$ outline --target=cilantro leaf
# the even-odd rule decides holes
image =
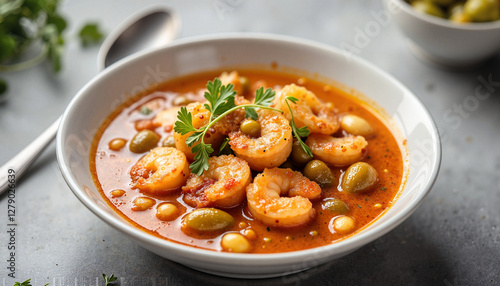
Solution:
[[[244,108],[245,112],[245,116],[246,118],[250,118],[254,120],[256,120],[258,119],[258,115],[255,109],[256,108],[250,107],[246,107]]]
[[[190,135],[186,140],[186,145],[189,147],[193,146],[196,142],[200,141],[203,136],[204,138],[205,132],[201,131],[197,131]]]
[[[256,91],[256,95],[255,99],[254,104],[266,106],[270,106],[275,97],[275,92],[270,88],[266,89],[264,93],[263,87],[261,87]]]
[[[192,152],[196,154],[194,158],[195,160],[189,167],[192,173],[199,175],[200,175],[206,170],[208,170],[209,166],[208,162],[209,156],[214,150],[213,149],[210,144],[205,144],[200,143],[192,148]]]
[[[209,168],[208,160],[210,155],[215,151],[211,145],[204,142],[205,135],[215,123],[226,115],[240,108],[244,108],[246,115],[257,120],[258,115],[254,108],[262,108],[274,110],[279,112],[283,111],[269,107],[274,97],[274,92],[270,89],[257,91],[255,104],[250,104],[236,105],[235,102],[236,93],[232,84],[224,85],[217,77],[212,81],[208,81],[206,88],[208,88],[204,95],[208,102],[203,106],[211,112],[208,124],[198,128],[194,128],[192,120],[192,115],[183,106],[178,113],[174,128],[174,131],[183,135],[193,132],[186,140],[187,147],[194,146],[190,149],[195,155],[194,160],[190,165],[191,172],[195,174],[200,175]],[[228,144],[230,139],[226,138],[226,140],[219,149],[219,155],[232,152]]]
[[[183,135],[188,134],[186,133],[197,131],[197,129],[193,127],[192,118],[192,113],[188,112],[186,107],[181,107],[180,111],[178,112],[177,119],[178,119],[175,123],[174,127],[174,131]]]
[[[255,105],[266,106],[270,106],[275,96],[275,92],[270,88],[266,89],[265,93],[263,87],[260,87],[256,92],[256,96],[254,102]],[[259,117],[254,107],[245,107],[245,111],[246,117],[255,120]]]
[[[219,149],[218,155],[229,155],[234,153],[230,147],[229,143],[230,139],[227,137],[226,137],[224,142],[221,145]]]
[[[102,39],[104,35],[101,31],[98,24],[96,23],[87,23],[86,25],[82,27],[79,33],[79,35],[82,46],[86,47],[100,42]]]
[[[205,98],[209,101],[210,105],[206,104],[205,103],[205,107],[210,111],[211,115],[211,119],[215,118],[220,115],[232,108],[236,106],[235,101],[236,92],[233,90],[234,86],[230,84],[223,86],[221,82],[218,78],[215,78],[214,81],[209,81],[207,84],[207,88],[208,92],[205,92]]]
[[[308,145],[304,143],[301,137],[307,137],[311,131],[305,126],[299,128],[298,129],[295,123],[293,113],[288,101],[290,101],[294,104],[298,103],[298,99],[294,97],[289,96],[285,98],[285,101],[289,109],[291,116],[290,124],[292,128],[292,132],[294,136],[297,140],[302,148],[306,153],[309,157],[313,157],[312,151],[311,150]]]

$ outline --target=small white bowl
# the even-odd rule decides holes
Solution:
[[[444,19],[426,14],[415,10],[406,2],[402,0],[384,0],[385,6],[392,15],[395,21],[409,40],[410,49],[418,56],[426,59],[439,65],[451,68],[466,68],[476,66],[480,64],[500,51],[500,21],[480,23],[466,23],[460,24]]]
[[[63,116],[57,138],[57,155],[60,168],[67,183],[80,201],[100,218],[145,248],[159,255],[193,268],[222,276],[258,278],[285,275],[316,266],[344,256],[382,236],[404,221],[417,208],[431,188],[437,176],[441,155],[440,142],[437,130],[429,114],[415,95],[391,76],[363,60],[326,45],[303,40],[274,35],[232,34],[181,40],[167,47],[147,53],[143,53],[123,60],[100,73],[85,86],[70,103]],[[271,254],[247,254],[225,253],[194,248],[159,238],[149,234],[133,226],[113,211],[96,189],[90,173],[89,160],[89,148],[96,130],[115,108],[127,98],[126,94],[133,94],[158,80],[164,80],[201,71],[219,69],[223,67],[269,66],[275,62],[280,67],[288,67],[290,71],[301,70],[331,78],[356,89],[361,97],[363,92],[391,117],[390,121],[407,141],[409,157],[407,182],[395,204],[380,218],[358,233],[337,243],[317,248],[294,252]]]

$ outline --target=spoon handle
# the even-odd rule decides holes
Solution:
[[[61,117],[59,117],[56,121],[33,141],[14,157],[0,167],[0,194],[4,193],[12,183],[19,179],[31,164],[53,140],[57,133]],[[9,175],[15,175],[11,178],[11,182],[9,182]]]

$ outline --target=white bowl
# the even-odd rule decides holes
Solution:
[[[408,39],[411,50],[418,56],[422,57],[443,66],[453,68],[463,68],[472,67],[477,65],[491,57],[500,51],[500,21],[480,23],[471,23],[457,24],[445,19],[433,16],[414,10],[411,5],[402,0],[384,0],[385,5],[402,31]]]
[[[319,265],[346,255],[382,236],[404,221],[418,206],[430,190],[438,172],[441,154],[439,137],[435,126],[428,112],[414,94],[392,77],[363,60],[328,46],[303,40],[273,35],[235,34],[182,40],[164,48],[123,60],[98,75],[85,86],[70,103],[63,115],[57,139],[57,156],[61,171],[69,186],[82,203],[103,220],[145,248],[161,256],[202,271],[230,277],[269,277],[289,274]],[[406,184],[398,200],[383,216],[359,233],[337,243],[308,250],[274,254],[246,254],[224,253],[194,248],[158,238],[136,228],[113,211],[97,191],[90,173],[89,160],[89,147],[96,130],[107,116],[126,98],[125,94],[135,93],[156,80],[164,80],[201,71],[217,69],[228,66],[269,65],[273,62],[288,67],[319,74],[343,83],[365,94],[387,112],[393,119],[393,124],[407,140],[407,145],[410,156],[409,173]]]

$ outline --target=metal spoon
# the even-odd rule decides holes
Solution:
[[[176,13],[163,6],[153,6],[138,12],[127,19],[118,26],[106,39],[101,46],[98,56],[98,69],[102,70],[117,61],[126,56],[141,50],[151,49],[166,45],[178,36],[180,29],[180,20]],[[14,171],[17,181],[26,170],[52,141],[56,136],[61,117],[60,117],[32,142],[13,158],[0,167],[0,194],[6,191],[14,181],[11,179]]]

